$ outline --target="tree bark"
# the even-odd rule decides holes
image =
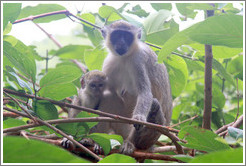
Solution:
[[[202,127],[206,129],[211,129],[211,122],[212,98],[212,64],[213,60],[212,47],[211,45],[205,45],[205,79],[204,96],[204,107],[203,122]],[[207,17],[213,16],[214,15],[214,11],[212,10],[207,10]]]

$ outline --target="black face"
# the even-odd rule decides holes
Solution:
[[[127,31],[121,30],[116,30],[112,32],[110,38],[111,43],[113,46],[113,47],[118,54],[121,55],[125,54],[128,51],[130,47],[133,42],[134,38],[133,34]]]

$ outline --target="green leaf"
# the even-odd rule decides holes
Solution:
[[[234,77],[243,80],[243,56],[241,55],[239,56],[238,56],[234,58],[228,63],[227,70],[231,75],[232,73]]]
[[[22,4],[20,3],[3,3],[3,29],[4,31],[9,22],[13,23],[16,20],[20,13]]]
[[[234,86],[236,86],[235,83],[234,79],[233,79],[232,75],[229,74],[222,65],[223,64],[219,63],[216,59],[213,59],[212,65],[213,69],[217,70],[222,77],[227,81]]]
[[[99,8],[99,12],[98,12],[101,17],[103,18],[107,18],[107,19],[109,22],[118,20],[123,18],[123,16],[114,8],[110,6],[105,5]]]
[[[31,93],[29,94],[33,94],[32,90],[28,84],[19,77],[11,67],[7,66],[6,67],[7,71],[6,71],[9,77],[17,83],[18,83],[18,84],[21,88],[25,88]]]
[[[59,84],[54,84],[47,86],[43,87],[39,92],[40,96],[50,98],[54,100],[61,100],[67,97],[69,97],[77,94],[77,90],[75,85],[73,83],[69,83],[61,84],[57,83]]]
[[[18,119],[8,118],[8,119],[3,121],[3,129],[10,128],[11,127],[15,127],[23,125],[25,125],[27,124],[23,121]]]
[[[188,142],[186,144],[182,143],[180,143],[181,145],[186,147],[203,151],[210,152],[230,149],[229,145],[228,145],[216,140],[216,137],[218,137],[218,135],[209,130],[204,129],[195,127],[193,126],[188,126],[181,129],[178,136],[180,139],[184,139]]]
[[[170,3],[151,3],[151,5],[154,9],[158,11],[162,9],[165,9],[170,11],[172,8],[172,4]]]
[[[229,136],[230,136],[236,139],[242,138],[243,140],[243,130],[233,127],[229,126],[228,128],[228,132]]]
[[[196,16],[197,12],[193,12],[195,11],[193,9],[189,9],[189,7],[193,4],[191,3],[177,3],[175,4],[180,14],[181,14],[186,17],[190,18],[194,18]]]
[[[105,155],[106,155],[110,152],[111,148],[110,144],[110,140],[106,138],[99,134],[102,134],[100,133],[93,133],[87,136],[87,137],[92,139],[101,146],[103,150]]]
[[[80,16],[80,17],[85,20],[89,22],[90,23],[95,24],[95,20],[96,20],[94,15],[90,13],[85,13]],[[94,27],[88,24],[85,25],[88,26],[92,28],[94,28]]]
[[[55,54],[56,55],[60,57],[60,58],[67,59],[79,59],[83,60],[84,58],[84,54],[86,50],[87,52],[87,49],[91,49],[93,47],[89,46],[75,45],[68,45],[66,46],[65,46],[59,49]]]
[[[206,20],[198,24],[198,26],[189,35],[189,37],[193,40],[198,42],[202,44],[217,45],[230,47],[237,48],[242,48],[243,46],[243,17],[238,15],[223,15],[219,16],[215,16],[207,18]]]
[[[175,34],[165,42],[160,51],[158,55],[158,62],[162,62],[163,60],[167,58],[168,55],[172,53],[172,51],[176,50],[178,47],[184,44],[188,44],[192,42],[193,41],[189,38],[189,34],[196,28],[199,23],[198,23],[182,31]]]
[[[39,141],[30,139],[30,140],[25,139],[27,138],[20,137],[6,136],[8,137],[3,137],[3,162],[6,163],[89,163],[91,162],[84,159],[83,159],[71,154],[71,153],[66,150],[65,150],[54,145]]]
[[[129,10],[126,12],[128,13],[136,15],[140,17],[146,17],[150,14],[148,13],[144,10],[142,9],[140,5],[137,5],[133,7],[131,11]]]
[[[212,93],[213,97],[212,104],[218,108],[222,109],[224,107],[226,100],[224,95],[221,91],[221,90],[213,86],[212,89]]]
[[[239,53],[243,52],[243,49],[241,48],[232,48],[224,46],[213,46],[212,49],[213,54],[213,58],[217,59],[221,58],[225,59],[230,58],[234,56],[239,54]],[[190,45],[193,49],[194,49],[200,53],[200,55],[204,56],[205,54],[205,48],[203,44],[195,43]]]
[[[33,6],[28,6],[22,9],[20,14],[18,18],[18,19],[25,18],[31,16],[33,16],[41,14],[53,12],[62,10],[66,10],[66,8],[60,5],[56,4],[39,4],[39,5],[32,7]],[[66,18],[66,15],[64,14],[55,14],[57,15],[52,15],[45,17],[38,18],[34,20],[32,20],[36,23],[48,23],[52,21],[61,19]]]
[[[51,103],[47,101],[35,101],[37,102],[33,102],[33,107],[35,112],[41,119],[45,120],[58,119],[58,112],[55,106]],[[36,106],[36,110],[35,108]]]
[[[3,35],[7,35],[9,32],[10,34],[10,32],[12,29],[12,24],[10,23],[8,23],[3,32]]]
[[[3,52],[4,56],[6,56],[12,64],[26,76],[31,79],[34,83],[36,79],[36,64],[34,60],[34,59],[29,58],[26,54],[22,54],[20,51],[15,48],[9,43],[5,41],[3,41]]]
[[[204,11],[209,10],[214,10],[215,8],[211,5],[208,3],[192,3],[188,5],[187,8],[193,10],[206,10]]]
[[[165,21],[170,17],[172,13],[170,11],[162,9],[155,13],[150,15],[145,19],[144,24],[144,28],[146,32],[146,39],[147,41],[155,44],[162,45],[172,36],[179,31],[179,26],[173,19],[168,22]]]
[[[243,163],[243,148],[236,148],[238,149],[233,149],[225,150],[221,151],[213,152],[206,154],[195,157],[194,159],[189,162],[194,163]]]
[[[98,163],[136,163],[136,160],[133,158],[132,157],[121,154],[112,154],[108,156],[99,161]]]
[[[35,46],[27,46],[22,42],[14,37],[9,35],[5,35],[4,37],[4,41],[6,41],[10,43],[11,43],[12,46],[18,50],[18,51],[27,56],[31,59],[39,60],[43,60],[44,59],[40,56],[38,54],[35,50]]]
[[[167,68],[169,74],[169,78],[171,86],[172,95],[176,97],[180,95],[180,94],[183,90],[185,87],[187,83],[188,75],[188,71],[187,66],[185,62],[181,57],[176,56],[172,56],[165,61],[165,64]]]
[[[48,72],[40,81],[40,87],[44,88],[43,87],[45,86],[57,84],[63,84],[70,83],[80,77],[81,77],[82,72],[81,71],[78,67],[69,65],[65,65],[57,67],[55,69]]]
[[[94,117],[98,117],[99,115],[91,113],[90,113],[83,111],[79,113],[76,117],[77,118],[85,118]],[[99,123],[97,122],[80,122],[82,123],[86,123],[86,126],[87,124],[89,128],[91,128]]]
[[[173,158],[175,158],[184,162],[188,162],[187,163],[193,159],[193,157],[186,155],[174,155]]]
[[[96,46],[101,45],[103,38],[100,31],[97,29],[89,27],[85,25],[83,25],[84,31],[87,33],[90,40],[94,46]]]
[[[99,46],[97,47],[93,50],[89,50],[86,52],[85,53],[84,59],[85,63],[89,70],[101,70],[102,68],[103,62],[106,57],[107,53],[104,48],[103,50],[101,47],[102,46]]]
[[[76,138],[80,137],[78,138],[80,138],[86,134],[88,134],[89,130],[89,127],[84,123],[62,123],[64,124],[60,124],[56,126],[57,128],[61,130],[67,134],[74,136]]]

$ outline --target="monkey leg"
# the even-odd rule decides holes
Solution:
[[[148,128],[145,126],[143,126],[143,127],[138,130],[137,130],[133,127],[129,136],[124,142],[121,148],[120,149],[121,152],[125,154],[132,154],[135,149],[135,148],[143,150],[146,150],[152,147],[152,145],[154,145],[158,139],[160,137],[161,133],[155,130]],[[165,121],[164,115],[161,108],[159,103],[157,99],[153,99],[151,109],[147,117],[147,122],[163,125]]]

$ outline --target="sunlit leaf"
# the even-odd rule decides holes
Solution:
[[[74,84],[70,83],[59,84],[58,82],[58,84],[54,84],[47,86],[43,87],[39,92],[40,96],[49,98],[55,100],[61,100],[67,97],[69,97],[77,94],[77,90]]]
[[[42,87],[55,84],[61,84],[70,83],[80,77],[82,74],[81,70],[78,67],[69,65],[65,66],[64,64],[64,66],[60,66],[56,68],[55,69],[48,72],[40,81],[40,87]]]
[[[242,48],[243,46],[243,17],[238,15],[222,15],[220,16],[215,16],[207,18],[206,20],[198,24],[196,28],[188,35],[191,39],[200,43],[203,44],[217,45],[230,47],[237,48]]]
[[[33,107],[35,112],[40,118],[45,120],[58,119],[58,112],[55,106],[51,103],[47,101],[35,101],[37,102],[33,102]]]
[[[136,163],[136,160],[133,158],[132,157],[121,154],[112,154],[108,156],[98,162],[99,163]]]
[[[17,18],[19,15],[21,11],[21,8],[22,4],[20,3],[3,3],[3,23],[2,27],[3,25],[3,30],[5,29],[9,22],[13,23]]]
[[[225,150],[230,149],[229,145],[228,145],[216,140],[215,138],[219,136],[213,132],[209,130],[204,129],[192,126],[187,126],[183,128],[182,128],[179,133],[179,137],[180,139],[184,139],[188,142],[186,144],[184,143],[179,143],[186,147],[188,147],[194,149],[200,150],[208,152],[212,152],[220,150]]]
[[[243,163],[243,148],[238,148],[236,149],[231,149],[220,151],[213,152],[206,154],[195,157],[194,159],[189,162],[194,163]]]
[[[77,157],[66,150],[54,145],[39,141],[35,140],[29,140],[25,138],[21,137],[14,137],[9,136],[3,138],[3,162],[6,163],[90,163],[90,162],[82,158]]]

